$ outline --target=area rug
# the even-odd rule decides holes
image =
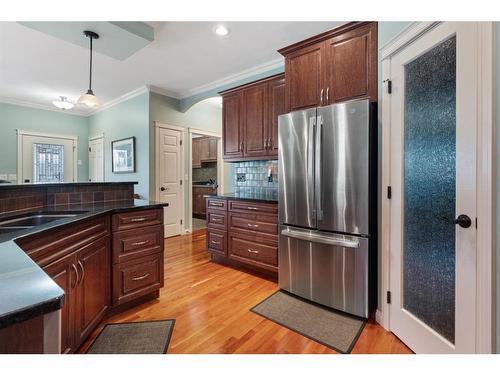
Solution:
[[[259,315],[324,345],[340,353],[350,353],[363,329],[366,321],[360,318],[334,310],[306,300],[283,291],[278,291],[273,294],[252,308],[251,311]]]
[[[88,350],[86,354],[163,354],[167,352],[168,347],[175,323],[175,320],[163,320],[159,321],[131,322],[107,324],[101,332]]]

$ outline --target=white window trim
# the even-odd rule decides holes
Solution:
[[[17,129],[17,161],[16,159],[17,167],[17,184],[23,184],[22,179],[22,166],[20,162],[22,158],[22,136],[27,135],[27,136],[46,137],[52,138],[69,140],[73,141],[74,145],[74,154],[73,177],[73,181],[77,183],[78,177],[78,138],[77,136],[46,133]]]
[[[479,34],[478,38],[479,62],[477,67],[478,83],[478,111],[477,164],[477,276],[476,353],[492,353],[496,352],[495,311],[495,288],[496,260],[495,237],[496,233],[495,218],[496,203],[495,196],[495,176],[496,160],[495,127],[494,116],[495,112],[494,93],[494,26],[492,22],[478,22]],[[381,230],[381,245],[379,253],[381,257],[381,282],[379,295],[385,296],[385,292],[389,290],[390,260],[389,254],[390,222],[390,201],[386,196],[386,187],[391,185],[390,178],[390,147],[385,146],[390,144],[390,96],[383,86],[382,105],[382,185],[380,196],[382,207]],[[440,23],[438,22],[417,22],[412,24],[380,50],[383,77],[378,78],[382,81],[390,77],[390,57]],[[389,307],[384,298],[380,303],[376,315],[376,321],[388,330],[390,325]]]

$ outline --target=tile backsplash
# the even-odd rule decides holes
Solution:
[[[192,181],[207,181],[210,179],[217,180],[217,163],[204,163],[201,168],[193,168],[192,171]]]
[[[235,193],[275,193],[278,189],[278,164],[277,160],[270,160],[266,161],[248,161],[236,163],[235,170]],[[269,170],[271,173],[271,177],[269,180],[268,176]]]

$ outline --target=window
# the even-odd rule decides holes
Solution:
[[[41,183],[64,182],[64,145],[49,144],[33,143],[34,151],[34,183]]]

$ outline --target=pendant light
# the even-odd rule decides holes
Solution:
[[[90,39],[90,62],[89,87],[86,93],[80,96],[78,100],[78,104],[83,104],[91,108],[96,107],[100,105],[99,101],[92,91],[92,43],[93,39],[98,39],[99,35],[95,32],[84,30],[84,35]]]
[[[74,104],[68,101],[66,97],[64,96],[60,96],[60,100],[56,100],[52,102],[54,106],[60,109],[65,110],[70,109],[74,107]]]

